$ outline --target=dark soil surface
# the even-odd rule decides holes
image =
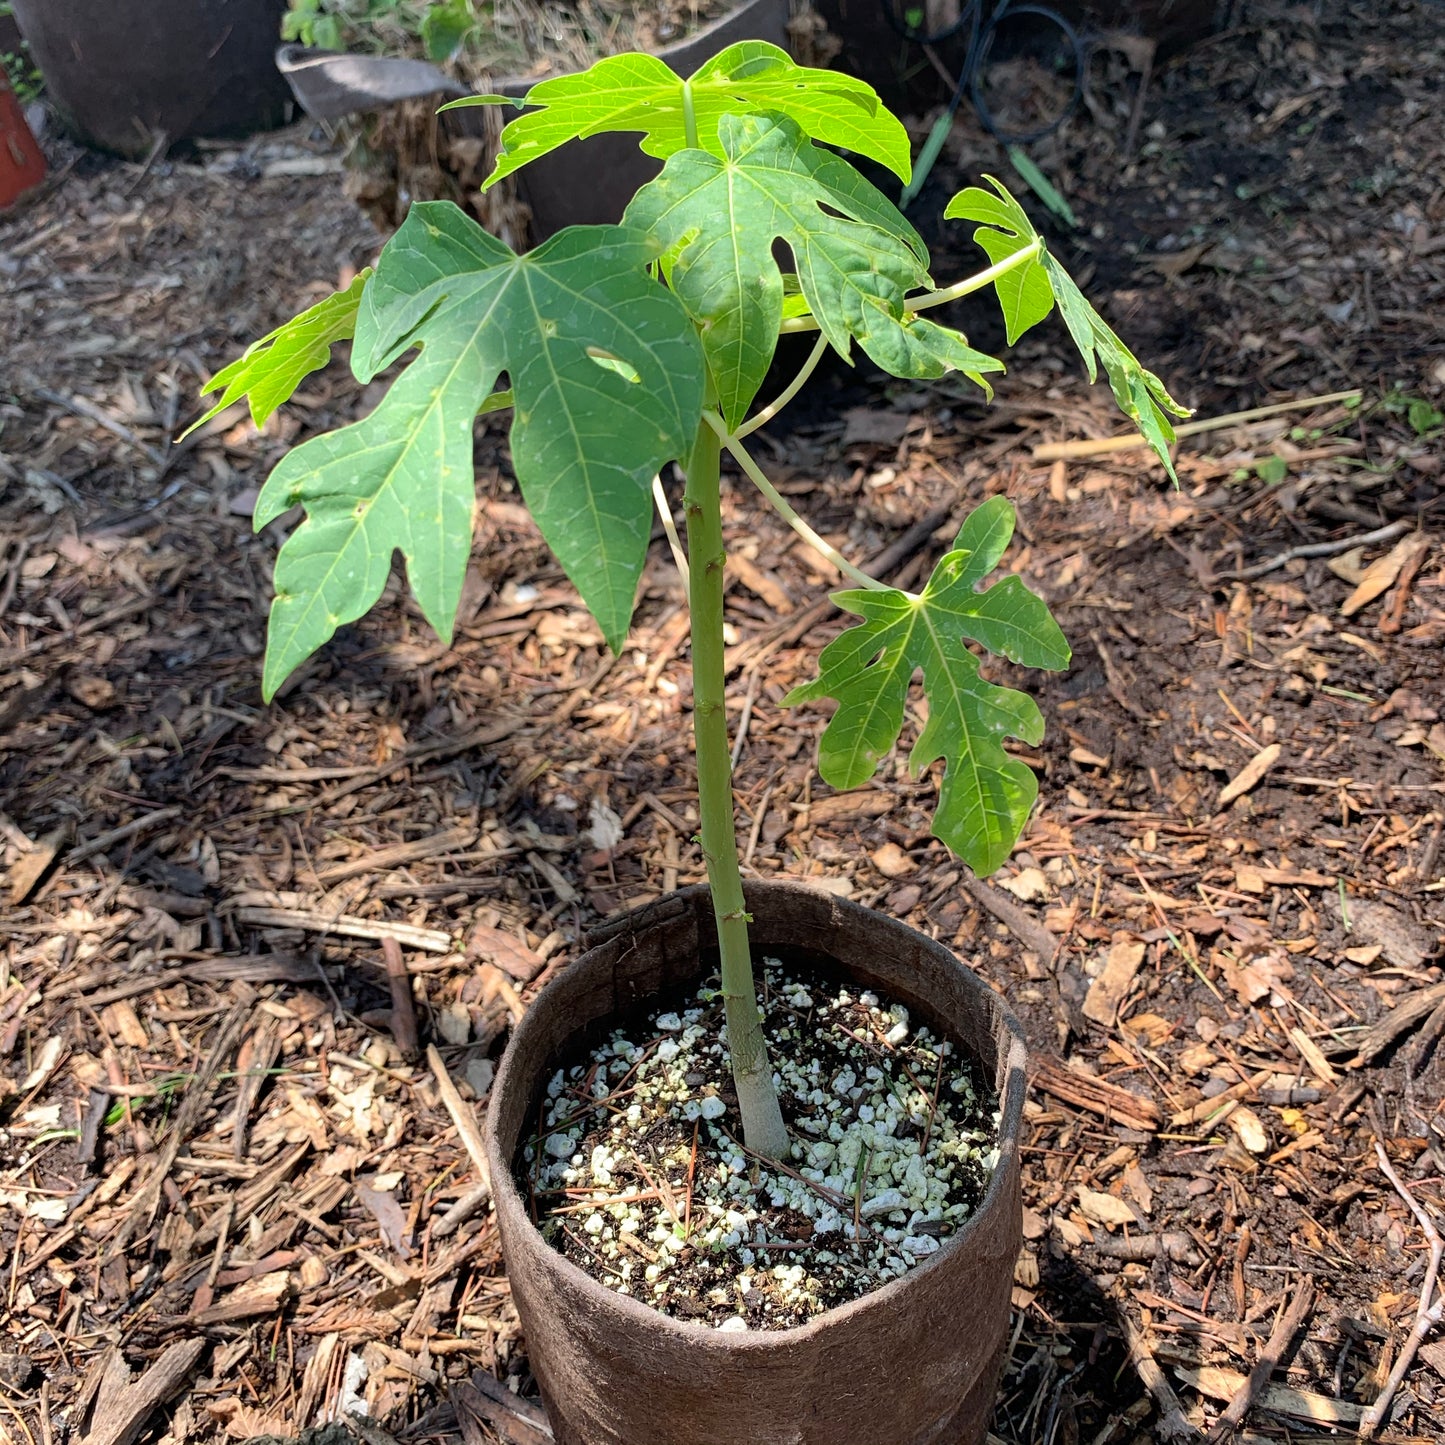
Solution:
[[[1013,1348],[993,1432],[1010,1445],[1153,1439],[1171,1387],[1188,1422],[1207,1430],[1259,1359],[1284,1309],[1304,1316],[1246,1423],[1254,1439],[1350,1435],[1410,1335],[1429,1260],[1423,1230],[1379,1161],[1436,1221],[1445,1207],[1442,933],[1445,929],[1445,555],[1439,539],[1445,369],[1444,8],[1242,4],[1225,34],[1152,74],[1129,148],[1138,69],[1101,52],[1089,105],[1035,156],[1082,222],[1050,235],[1112,325],[1203,419],[1288,400],[1297,409],[1192,435],[1180,445],[1178,491],[1136,450],[1055,459],[1034,449],[1123,431],[1107,395],[1084,385],[1053,322],[1025,340],[987,413],[953,387],[897,386],[837,369],[811,404],[758,453],[819,531],[907,586],[926,574],[971,505],[1004,490],[1020,508],[1012,565],[1048,597],[1076,651],[1069,672],[1030,685],[1048,718],[1038,813],[1007,867],[980,887],[928,835],[935,782],[891,761],[864,791],[833,797],[812,770],[821,713],[778,706],[843,620],[821,600],[833,579],[738,487],[728,517],[741,839],[749,868],[843,890],[967,951],[1024,1018],[1036,1054]],[[256,489],[288,444],[373,402],[338,361],[260,433],[235,412],[174,447],[203,375],[371,259],[379,240],[343,197],[338,161],[322,142],[292,135],[137,168],[54,149],[60,182],[0,228],[0,910],[0,1241],[6,1256],[0,1425],[18,1440],[290,1436],[357,1398],[394,1439],[539,1440],[531,1376],[469,1146],[473,1107],[512,1020],[600,916],[698,878],[683,593],[659,542],[626,652],[610,658],[518,501],[500,428],[478,433],[478,542],[454,646],[437,643],[398,584],[266,708],[257,683],[275,533],[250,535]],[[1406,1371],[1381,1438],[1445,1439],[1445,1344],[1436,1338]],[[961,121],[936,200],[1008,159]],[[412,975],[412,1009],[393,1008],[383,939]],[[602,848],[587,833],[594,804],[618,816],[622,841]],[[408,1058],[406,1014],[438,1053]],[[973,266],[965,238],[936,270]],[[984,308],[962,319],[987,344]]]

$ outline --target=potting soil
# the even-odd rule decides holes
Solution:
[[[674,1316],[729,1330],[788,1328],[897,1279],[934,1254],[977,1208],[997,1160],[998,1101],[973,1060],[911,1019],[905,1007],[768,959],[760,1001],[783,1111],[793,1138],[792,1159],[777,1166],[744,1148],[726,1051],[722,998],[713,980],[680,1008],[655,1013],[640,1027],[619,1031],[549,1082],[538,1135],[524,1150],[524,1180],[545,1238],[602,1284]]]

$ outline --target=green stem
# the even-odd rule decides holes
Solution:
[[[721,416],[709,410],[703,413],[704,420],[754,484],[794,531],[847,578],[870,590],[893,590],[889,585],[873,577],[859,568],[823,538],[797,513],[766,476],[736,435],[729,433]]]
[[[912,313],[937,306],[983,289],[1017,267],[1037,257],[1043,249],[1043,242],[1036,237],[1032,242],[990,267],[948,287],[904,300],[906,312]],[[808,315],[784,320],[779,327],[780,334],[818,330],[816,317]]]
[[[906,304],[909,310],[914,311],[934,307],[983,289],[993,284],[1004,275],[1038,256],[1042,250],[1042,240],[1037,239],[989,268],[951,286],[928,293],[921,297],[908,300]]]
[[[800,371],[774,401],[740,426],[734,436],[740,440],[751,434],[776,416],[793,398],[806,382],[820,361],[828,344],[826,337],[821,334]]]
[[[739,867],[731,784],[731,764],[725,708],[724,579],[725,556],[720,504],[720,439],[710,425],[700,426],[688,465],[684,500],[690,568],[689,599],[691,619],[695,741],[702,843],[716,919],[729,1050],[747,1147],[769,1158],[786,1159],[789,1149],[763,1033],[751,963],[746,910]]]
[[[681,577],[685,590],[689,585],[689,568],[686,554],[682,546],[673,517],[671,504],[663,487],[660,475],[654,476],[652,487],[654,501],[677,568]]]

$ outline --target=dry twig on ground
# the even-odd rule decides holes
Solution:
[[[1176,1442],[1191,1442],[1199,1439],[1199,1432],[1186,1417],[1178,1397],[1148,1346],[1141,1331],[1126,1313],[1121,1313],[1121,1321],[1131,1359],[1140,1378],[1156,1401],[1161,1417],[1157,1426],[1157,1435],[1166,1440]]]
[[[1360,1428],[1360,1438],[1370,1440],[1385,1420],[1391,1403],[1421,1345],[1445,1316],[1445,1292],[1435,1295],[1445,1245],[1431,1217],[1401,1180],[1391,1164],[1383,1146],[1377,1138],[1375,1144],[1378,1166],[1421,1225],[1429,1246],[1429,1259],[1420,1293],[1415,1322],[1411,1332],[1401,1349],[1386,1383],[1380,1394],[1365,1411]]]
[[[1305,1321],[1313,1304],[1315,1295],[1313,1278],[1307,1275],[1297,1288],[1294,1298],[1280,1317],[1247,1380],[1230,1402],[1207,1438],[1206,1445],[1216,1445],[1241,1426],[1260,1391],[1267,1383],[1293,1338]]]

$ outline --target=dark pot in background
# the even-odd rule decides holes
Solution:
[[[901,113],[918,112],[945,101],[951,93],[925,61],[921,48],[902,37],[889,23],[878,0],[813,0],[816,10],[842,45],[833,66],[871,83],[890,108]],[[1120,31],[1155,43],[1158,63],[1182,52],[1223,28],[1223,0],[1038,0],[1072,27],[1087,45],[1102,34]],[[956,75],[966,52],[969,35],[967,27],[938,45],[941,61]],[[1008,34],[1021,19],[1053,39],[1059,34],[1051,22],[1016,5],[1016,18],[1008,23]],[[883,0],[901,14],[911,8],[902,0]],[[985,4],[985,18],[997,14],[994,4]]]
[[[6,13],[0,13],[0,53],[8,53],[18,51],[23,39],[17,22],[12,14]]]
[[[513,181],[531,216],[530,240],[535,245],[569,224],[616,224],[635,191],[657,174],[662,163],[641,153],[636,133],[608,133],[575,140],[525,166]],[[278,50],[276,60],[303,110],[319,120],[335,120],[423,97],[435,97],[438,104],[470,92],[435,66],[415,59],[345,54],[286,44]],[[731,44],[755,38],[788,48],[789,0],[741,0],[737,7],[689,37],[654,52],[677,73],[686,77]],[[486,137],[487,119],[481,110],[468,109],[437,116],[437,125],[452,135]],[[501,78],[489,87],[495,94],[523,97],[539,78]]]
[[[168,142],[203,136],[241,135],[285,122],[290,104],[290,93],[273,60],[286,0],[13,0],[16,16],[53,101],[68,126],[87,144],[130,157],[145,157],[163,135]]]
[[[1022,1237],[1018,1163],[1027,1062],[1022,1030],[1001,999],[941,944],[873,911],[793,884],[751,882],[745,888],[756,952],[831,961],[954,1038],[992,1070],[1001,1099],[1000,1162],[977,1213],[944,1247],[905,1277],[796,1329],[735,1334],[679,1321],[604,1288],[548,1246],[531,1222],[512,1169],[549,1075],[620,1015],[637,1010],[657,995],[696,981],[715,965],[714,921],[706,887],[690,888],[613,923],[600,943],[567,968],[538,996],[512,1036],[492,1089],[485,1134],[509,1283],[559,1445],[975,1445],[984,1438],[1006,1349],[1013,1270]]]

